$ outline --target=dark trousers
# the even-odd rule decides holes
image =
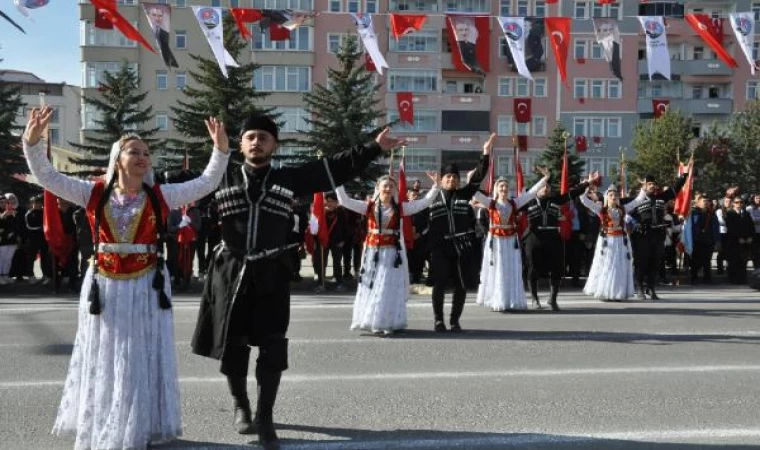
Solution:
[[[692,280],[697,279],[700,271],[702,271],[704,281],[711,281],[711,262],[714,249],[714,244],[709,242],[704,242],[696,241],[693,250],[690,260],[690,271]]]
[[[341,250],[342,256],[343,269],[342,273],[347,276],[351,275],[352,265],[352,261],[355,257],[354,252],[354,248],[352,244],[352,240],[347,240],[344,244]],[[356,275],[356,270],[354,270],[354,274]]]
[[[199,269],[199,273],[205,273],[207,268],[208,260],[208,255],[213,253],[213,249],[207,248],[207,242],[208,238],[205,233],[198,233],[196,237],[195,244],[195,249],[198,260]]]
[[[52,269],[48,245],[44,238],[40,239],[36,238],[27,240],[24,250],[26,256],[25,260],[26,266],[24,272],[24,276],[34,276],[34,263],[39,254],[41,268],[43,275],[48,278],[52,277]]]
[[[538,298],[537,290],[538,280],[541,276],[548,273],[550,278],[552,297],[555,298],[558,293],[565,266],[564,259],[564,252],[563,243],[558,232],[554,231],[539,232],[533,231],[526,235],[523,241],[523,246],[525,253],[525,260],[527,268],[526,274],[530,284],[531,294],[534,299]]]
[[[727,268],[728,282],[734,284],[744,284],[747,280],[747,272],[746,267],[747,263],[746,254],[748,250],[745,245],[734,244],[730,244],[726,250],[728,266]]]
[[[432,298],[434,317],[435,321],[444,321],[444,301],[446,289],[450,281],[453,281],[454,289],[450,320],[450,324],[458,324],[463,311],[466,296],[465,281],[465,274],[461,264],[461,258],[454,256],[453,258],[444,252],[434,252],[431,256],[431,265],[434,275],[434,282],[432,292]]]
[[[332,259],[333,267],[333,274],[337,283],[342,283],[343,279],[343,264],[343,248],[336,245],[332,245],[323,252],[320,244],[316,241],[313,257],[313,262],[314,270],[317,274],[319,283],[323,283],[323,275],[325,271],[323,267],[323,261],[326,269],[328,261],[328,257]]]
[[[565,260],[567,264],[568,274],[571,278],[574,286],[578,285],[583,259],[583,253],[585,249],[584,244],[580,239],[580,232],[574,231],[570,240],[565,243]]]
[[[635,237],[632,241],[633,245],[635,270],[638,286],[643,292],[644,286],[644,280],[646,280],[646,286],[653,290],[656,286],[657,276],[661,267],[664,250],[664,234],[661,232],[650,232],[646,233],[635,233]]]
[[[407,250],[407,255],[410,277],[410,281],[413,283],[418,283],[421,281],[422,277],[427,253],[426,244],[423,240],[417,239],[413,248]]]
[[[753,238],[752,247],[752,254],[753,268],[756,270],[760,268],[760,233],[755,233]]]

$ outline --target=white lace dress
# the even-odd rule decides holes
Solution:
[[[603,300],[624,300],[635,294],[635,288],[633,274],[633,253],[631,247],[630,238],[626,235],[613,236],[609,235],[605,236],[600,232],[597,242],[592,263],[587,280],[583,290],[584,294]],[[635,199],[623,206],[624,212],[616,208],[609,208],[608,213],[614,226],[625,227],[625,215],[648,198],[642,190]],[[603,203],[591,200],[586,195],[582,195],[579,200],[591,211],[599,216]]]
[[[510,236],[494,236],[490,231],[486,237],[480,274],[480,283],[475,303],[491,308],[492,311],[523,310],[527,309],[527,303],[523,287],[522,270],[522,257],[517,234]],[[508,202],[502,203],[485,195],[478,191],[473,197],[481,204],[487,207],[494,201],[500,216],[502,224],[506,224],[512,212],[512,205]],[[548,179],[544,177],[528,191],[514,199],[515,205],[518,209],[536,197],[537,193],[546,183]]]
[[[400,253],[401,263],[398,267],[394,267],[398,252],[397,247],[371,247],[365,246],[362,258],[362,267],[353,309],[352,330],[360,329],[376,332],[388,332],[405,329],[407,325],[406,301],[409,295],[409,276],[405,245],[402,237],[400,241],[401,249]],[[423,199],[403,203],[402,209],[404,217],[413,215],[427,208],[439,192],[438,188],[434,186]],[[350,198],[341,186],[335,190],[341,206],[365,216],[368,206],[366,202]],[[390,206],[382,208],[381,225],[385,230],[394,212]],[[374,261],[376,251],[378,260]]]
[[[157,293],[152,287],[154,270],[133,279],[115,279],[97,275],[102,311],[99,315],[90,315],[88,297],[93,276],[92,267],[87,272],[80,297],[77,333],[61,402],[53,430],[55,434],[72,434],[76,436],[75,449],[145,449],[149,444],[170,440],[180,435],[182,430],[172,311],[160,309]],[[94,183],[67,177],[55,171],[48,161],[40,144],[30,147],[24,142],[24,151],[32,174],[42,186],[56,195],[81,206],[87,206]],[[209,165],[202,176],[186,183],[161,185],[163,198],[171,209],[205,197],[216,188],[226,169],[228,155],[214,149]],[[128,197],[115,194],[109,199],[117,235],[126,234],[132,220],[137,220],[145,198],[144,194]],[[165,292],[171,297],[169,276],[165,273]]]

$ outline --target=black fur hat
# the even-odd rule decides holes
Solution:
[[[278,127],[272,118],[264,115],[253,115],[245,119],[241,128],[241,136],[248,131],[253,130],[263,130],[269,132],[278,142]]]

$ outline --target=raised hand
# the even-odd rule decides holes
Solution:
[[[438,185],[440,178],[440,174],[436,171],[427,171],[426,173],[428,177],[432,180],[434,186]]]
[[[228,153],[229,149],[229,140],[224,125],[224,123],[213,117],[209,117],[209,119],[204,119],[209,135],[214,143],[215,147],[224,153]]]
[[[402,138],[393,138],[389,136],[390,128],[386,127],[378,134],[375,140],[378,145],[380,146],[383,151],[387,152],[397,147],[402,146],[406,144],[406,140]]]
[[[491,133],[487,141],[484,143],[483,148],[483,154],[486,155],[490,155],[497,135],[496,133]]]
[[[534,170],[539,173],[541,174],[545,177],[550,177],[550,173],[547,167],[545,166],[536,166]]]
[[[28,120],[26,130],[24,134],[24,139],[32,146],[37,144],[42,136],[42,134],[46,129],[51,119],[53,111],[52,108],[45,106],[41,110],[37,108],[33,109]]]
[[[591,172],[589,182],[592,184],[598,184],[600,181],[600,175],[598,171]]]

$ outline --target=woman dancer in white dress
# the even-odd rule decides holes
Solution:
[[[91,224],[97,253],[84,279],[79,306],[78,327],[68,373],[53,432],[57,434],[75,434],[75,449],[143,449],[152,444],[171,440],[181,434],[181,416],[169,279],[163,267],[162,251],[166,217],[169,210],[202,198],[214,190],[224,174],[228,159],[228,140],[222,123],[213,118],[205,122],[215,146],[209,164],[201,176],[185,183],[154,186],[150,152],[144,141],[134,135],[124,137],[113,145],[105,181],[91,182],[68,177],[56,172],[47,159],[40,138],[50,119],[52,110],[45,108],[32,113],[23,140],[24,151],[31,172],[42,186],[56,195],[86,208]]]
[[[600,230],[591,267],[583,292],[587,295],[603,300],[624,300],[635,294],[631,246],[625,227],[625,220],[626,214],[648,199],[643,188],[637,197],[623,206],[620,205],[617,190],[614,184],[608,187],[604,197],[604,203],[592,200],[586,195],[582,195],[580,199],[584,206],[600,217]]]
[[[520,194],[514,199],[508,198],[508,180],[500,177],[493,186],[494,198],[490,198],[479,191],[474,197],[482,207],[488,209],[490,222],[489,229],[485,244],[480,275],[480,283],[476,300],[477,304],[489,307],[495,312],[527,309],[522,274],[522,259],[517,230],[517,211],[528,202],[535,198],[538,192],[547,182],[549,178],[548,168],[536,168],[544,177],[528,191]]]
[[[336,188],[336,194],[341,205],[352,211],[367,216],[368,229],[358,281],[358,286],[355,299],[351,329],[369,330],[377,334],[391,335],[394,331],[405,329],[407,325],[406,304],[409,293],[409,274],[400,216],[411,216],[427,208],[438,194],[438,184],[439,176],[437,172],[426,172],[433,182],[433,186],[424,198],[398,204],[396,183],[393,178],[385,176],[378,179],[372,200],[366,202],[350,198],[342,187]]]

